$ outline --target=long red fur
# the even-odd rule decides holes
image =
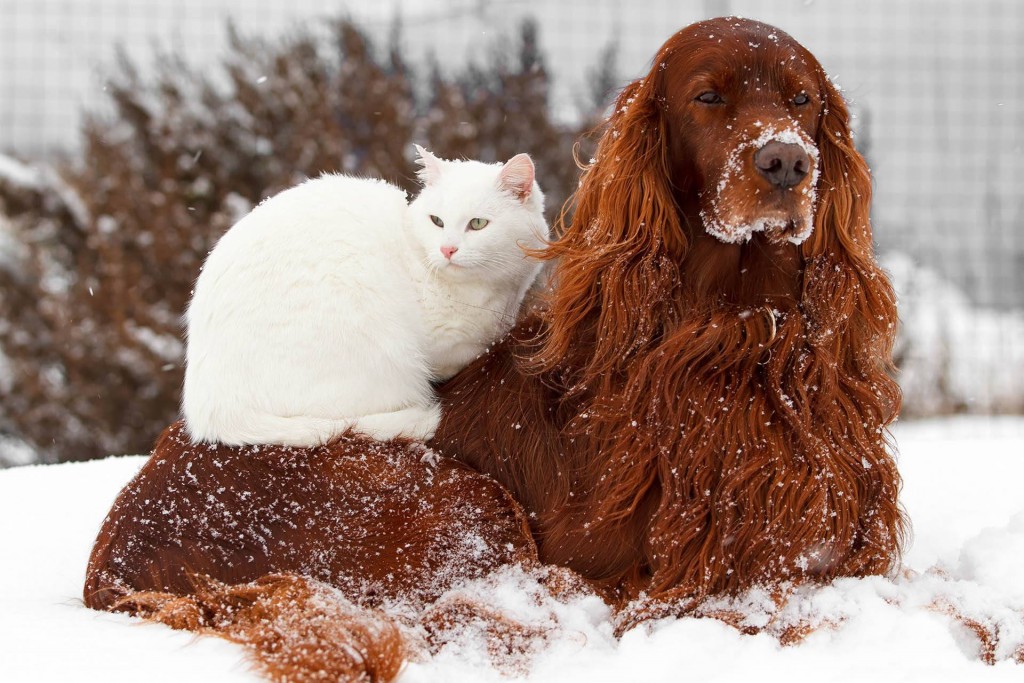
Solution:
[[[399,440],[383,443],[351,434],[317,448],[193,444],[179,421],[164,431],[147,463],[117,497],[96,539],[87,569],[83,598],[88,607],[128,612],[188,630],[219,635],[249,646],[261,670],[277,680],[389,681],[395,676],[408,653],[395,623],[376,610],[391,600],[425,608],[460,581],[478,578],[505,564],[536,564],[536,550],[521,509],[501,486],[459,463],[430,455],[421,445]]]
[[[897,563],[906,524],[897,500],[900,479],[885,440],[901,401],[890,360],[897,318],[893,290],[873,254],[869,222],[870,176],[851,139],[846,105],[814,57],[787,35],[757,22],[723,18],[694,25],[673,36],[656,56],[651,74],[627,87],[617,100],[593,162],[584,169],[571,223],[563,219],[560,237],[546,253],[554,262],[553,285],[540,306],[500,346],[443,386],[444,418],[433,445],[494,477],[510,489],[529,513],[542,561],[568,566],[594,581],[623,603],[639,596],[689,605],[712,593],[733,592],[764,582],[886,573]],[[702,199],[719,179],[702,168],[703,156],[684,158],[679,150],[735,148],[737,139],[717,139],[708,128],[690,125],[675,114],[690,82],[710,69],[778,80],[780,60],[821,93],[809,131],[820,154],[814,232],[801,246],[774,242],[759,234],[746,244],[724,244],[705,233],[699,214]],[[740,113],[786,124],[790,114],[751,88],[736,88]]]
[[[404,660],[405,648],[399,629],[385,614],[358,607],[330,586],[293,574],[269,574],[249,583],[229,585],[208,578],[198,579],[192,591],[184,595],[158,591],[130,592],[111,607],[162,623],[172,628],[219,636],[247,647],[255,654],[255,667],[269,679],[281,681],[390,681],[396,677]]]
[[[868,214],[871,179],[851,142],[846,106],[813,56],[783,33],[759,23],[730,19],[697,23],[670,39],[655,58],[651,74],[624,89],[574,200],[574,216],[545,255],[554,261],[554,286],[506,340],[440,388],[445,414],[432,446],[496,479],[501,485],[449,459],[432,466],[412,444],[349,436],[317,449],[192,445],[179,423],[167,429],[144,468],[117,497],[90,557],[84,593],[87,606],[131,612],[181,628],[220,635],[250,646],[264,672],[277,679],[390,680],[406,655],[394,622],[373,609],[394,598],[427,606],[458,579],[480,577],[501,565],[542,561],[574,569],[625,609],[619,624],[691,608],[709,594],[735,592],[757,584],[887,572],[898,560],[905,525],[897,500],[899,477],[884,440],[901,398],[889,371],[896,316],[892,287],[874,260]],[[738,139],[714,136],[682,115],[694,75],[710,68],[737,77],[749,69],[813,84],[820,98],[806,127],[820,152],[813,235],[799,247],[758,237],[743,245],[724,245],[703,231],[700,199],[718,179],[711,172],[716,151],[734,149]],[[478,607],[457,601],[427,608],[422,622],[440,643],[459,621],[481,618],[513,646],[531,635]],[[748,114],[770,122],[779,109],[747,88]],[[750,178],[739,178],[729,196],[754,208],[761,195]]]

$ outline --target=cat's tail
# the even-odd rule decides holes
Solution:
[[[201,419],[185,410],[185,424],[191,438],[197,442],[219,443],[231,446],[270,444],[297,447],[311,447],[325,444],[350,431],[381,441],[403,438],[426,442],[433,437],[441,417],[439,404],[432,403],[425,406],[411,406],[393,411],[338,419],[302,415],[288,416],[265,414],[250,416],[244,421]]]
[[[114,611],[125,612],[181,630],[217,636],[242,645],[250,651],[260,673],[275,681],[336,681],[346,683],[386,683],[396,678],[405,659],[405,646],[396,624],[385,615],[353,604],[331,586],[293,574],[271,574],[249,583],[230,585],[210,579],[197,579],[194,591],[189,596],[156,591],[128,593],[105,607]]]

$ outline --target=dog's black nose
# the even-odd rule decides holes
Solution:
[[[785,143],[774,140],[767,143],[754,154],[754,163],[760,173],[764,176],[775,186],[781,189],[786,189],[796,186],[807,176],[810,166],[810,160],[807,154],[801,146],[791,143]]]

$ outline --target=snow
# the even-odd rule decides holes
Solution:
[[[718,602],[717,607],[741,614],[744,624],[767,627],[758,635],[745,635],[717,619],[672,618],[646,624],[614,639],[611,612],[593,595],[556,599],[527,572],[512,568],[455,590],[456,596],[485,599],[488,606],[548,636],[537,641],[519,668],[493,669],[479,630],[470,625],[458,632],[432,660],[407,665],[400,680],[404,683],[435,681],[538,681],[707,680],[831,680],[1020,681],[1024,667],[1011,661],[1014,649],[1024,644],[1024,580],[1019,577],[1024,555],[1024,501],[1019,492],[1024,476],[1024,418],[965,418],[903,423],[896,428],[904,486],[903,502],[914,524],[914,539],[905,557],[906,571],[897,578],[842,579],[827,587],[792,589],[789,601],[777,604],[765,590]],[[84,608],[79,599],[86,561],[96,531],[115,494],[145,461],[134,455],[84,463],[16,468],[0,471],[0,591],[0,681],[112,680],[256,680],[239,646]],[[980,641],[966,624],[941,613],[946,606],[1000,633],[992,649],[993,667],[979,661]],[[777,637],[789,624],[821,625],[798,645],[781,646]]]
[[[142,671],[153,680],[208,680],[215,671],[217,680],[254,680],[236,647],[213,638],[200,638],[161,627],[134,626],[129,618],[85,609],[80,598],[86,560],[99,525],[117,492],[142,465],[144,457],[122,457],[84,463],[17,468],[0,471],[0,545],[4,550],[0,567],[0,634],[3,653],[0,657],[0,679],[9,682],[83,680],[100,677],[120,681],[138,680]]]
[[[7,155],[0,154],[0,181],[6,182],[16,187],[20,187],[28,189],[40,189],[42,182],[39,171]]]
[[[965,293],[933,270],[920,266],[906,253],[895,251],[883,254],[879,261],[889,273],[897,293],[901,320],[895,353],[901,370],[898,380],[904,393],[904,405],[917,416],[956,411],[983,413],[1024,411],[1024,343],[1024,312],[993,310],[973,305]]]
[[[28,465],[38,462],[38,454],[26,443],[22,440],[12,436],[0,433],[0,468]],[[5,390],[6,379],[4,366],[6,362],[4,356],[0,352],[0,391]]]

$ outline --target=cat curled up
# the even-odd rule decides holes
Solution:
[[[350,429],[383,441],[400,436],[425,441],[433,435],[441,414],[430,382],[449,378],[507,332],[542,265],[526,251],[543,248],[550,234],[543,215],[543,198],[530,157],[521,153],[504,164],[441,160],[417,145],[422,192],[409,204],[403,191],[381,180],[327,174],[279,193],[265,201],[226,232],[206,260],[186,315],[187,349],[182,410],[192,440],[230,445],[271,444],[310,446],[324,443]]]

